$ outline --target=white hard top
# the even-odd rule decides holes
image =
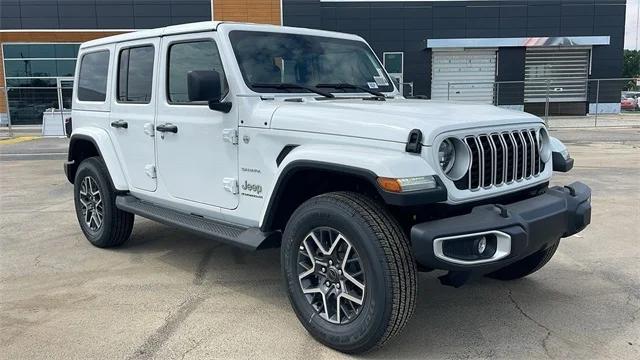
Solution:
[[[160,28],[136,31],[97,39],[83,43],[80,48],[85,49],[91,47],[134,40],[180,34],[210,31],[216,31],[219,26],[229,27],[235,30],[267,31],[296,33],[323,36],[353,39],[362,39],[355,35],[329,31],[301,28],[280,26],[274,25],[230,22],[216,21],[204,21],[200,22],[168,26]]]

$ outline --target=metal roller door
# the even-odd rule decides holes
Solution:
[[[547,92],[549,97],[549,102],[586,102],[587,90],[587,83],[589,67],[589,49],[557,48],[528,48],[526,52],[525,73],[525,103],[546,102]]]
[[[496,69],[496,49],[475,49],[448,51],[434,49],[432,57],[432,72],[431,99],[465,101],[492,104],[494,96],[494,88]]]

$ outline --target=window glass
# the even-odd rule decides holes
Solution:
[[[29,45],[23,44],[8,44],[4,45],[3,52],[5,59],[24,58],[29,58]]]
[[[154,50],[153,46],[144,46],[132,48],[122,50],[120,54],[118,76],[118,101],[125,102],[136,102],[149,103],[152,95],[153,67],[154,65]]]
[[[170,102],[177,103],[189,103],[187,88],[187,75],[190,71],[209,70],[215,70],[220,74],[221,82],[221,87],[223,96],[227,93],[228,87],[217,47],[214,41],[199,41],[195,42],[176,43],[169,48],[168,98]]]
[[[385,53],[384,56],[384,63],[386,70],[390,73],[394,73],[398,74],[403,72],[402,65],[403,59],[402,53]]]
[[[59,60],[57,61],[56,62],[57,72],[57,76],[62,77],[71,77],[74,75],[75,67],[75,60]]]
[[[6,83],[7,87],[57,87],[57,82],[55,78],[30,78],[28,79],[6,79]]]
[[[82,101],[104,101],[106,97],[107,80],[109,60],[109,52],[105,50],[92,53],[85,54],[82,58],[78,83],[78,99]]]
[[[57,58],[76,58],[78,53],[79,45],[80,44],[56,44],[55,47],[55,53]]]
[[[6,77],[55,77],[57,73],[56,64],[56,60],[5,60],[6,70]]]
[[[27,57],[34,58],[55,58],[55,44],[33,44],[29,46],[29,56]]]
[[[312,86],[325,85],[331,93],[330,84],[350,84],[354,88],[343,88],[341,92],[363,92],[356,87],[363,87],[383,92],[393,91],[394,88],[379,62],[366,43],[360,41],[309,35],[266,32],[240,31],[236,30],[229,33],[229,37],[243,77],[248,86],[255,92],[290,92],[290,88],[267,87],[282,83]]]

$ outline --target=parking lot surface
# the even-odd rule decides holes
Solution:
[[[280,358],[333,359],[345,356],[318,344],[304,330],[290,308],[281,279],[278,249],[249,253],[138,217],[131,240],[121,248],[105,250],[92,247],[84,238],[74,217],[72,186],[66,181],[62,169],[66,139],[47,139],[0,146],[0,359],[143,359]],[[494,358],[514,359],[536,358],[640,359],[640,128],[619,128],[615,129],[566,129],[552,132],[566,141],[577,165],[572,172],[555,176],[552,184],[565,184],[579,179],[593,188],[593,221],[585,232],[563,240],[554,258],[544,269],[525,279],[511,282],[478,279],[458,289],[438,285],[439,272],[420,273],[417,311],[404,332],[380,350],[361,356],[365,358],[416,358],[445,359]]]

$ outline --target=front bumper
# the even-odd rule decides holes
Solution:
[[[580,182],[575,182],[567,186],[550,188],[542,195],[502,206],[498,205],[485,205],[474,207],[469,214],[417,224],[411,228],[411,237],[413,252],[418,263],[427,268],[484,274],[495,271],[552,245],[560,238],[572,235],[582,230],[590,223],[591,213],[591,188]],[[481,234],[485,232],[503,234],[510,242],[508,250],[495,260],[488,259],[479,261],[461,261],[443,255],[434,244],[468,234]]]

